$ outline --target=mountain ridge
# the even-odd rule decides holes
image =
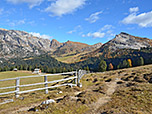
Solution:
[[[85,58],[98,56],[100,55],[104,55],[106,57],[110,57],[111,54],[116,51],[120,49],[135,49],[133,50],[137,49],[140,50],[142,48],[152,47],[152,40],[147,38],[137,37],[139,36],[134,36],[124,32],[121,32],[121,33],[117,35],[111,40],[104,44],[99,48],[96,50],[85,55],[85,57],[83,59]]]
[[[98,47],[99,46],[94,46],[83,43],[77,42],[68,41],[63,43],[61,43],[55,39],[49,40],[50,39],[45,39],[38,37],[34,36],[31,34],[24,31],[14,30],[9,30],[1,28],[0,29],[0,58],[4,58],[6,59],[20,57],[25,57],[36,56],[47,53],[51,53],[61,48],[65,48],[69,50],[64,53],[71,53],[71,50],[67,48],[71,47],[72,51],[74,50],[76,52],[81,52],[81,50],[84,50],[83,48],[85,47],[85,51],[86,49],[88,51],[91,47],[96,50]],[[60,50],[59,53],[61,53]]]

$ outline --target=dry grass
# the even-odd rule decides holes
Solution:
[[[110,71],[103,73],[94,73],[85,75],[80,82],[83,84],[83,88],[75,87],[71,88],[67,87],[56,88],[49,91],[49,94],[44,94],[44,91],[32,92],[33,93],[23,94],[24,100],[19,99],[15,99],[15,102],[3,105],[0,106],[1,113],[11,112],[17,110],[15,113],[19,113],[21,114],[26,113],[47,114],[45,113],[52,114],[88,114],[96,114],[94,113],[108,114],[151,114],[152,110],[152,82],[151,84],[152,76],[152,65],[145,66],[114,71]],[[40,103],[47,99],[53,99],[57,102],[52,104],[46,105],[40,105]],[[29,112],[26,110],[32,108],[34,110],[38,110],[38,112],[31,111]],[[64,92],[61,94],[56,94],[60,91]]]

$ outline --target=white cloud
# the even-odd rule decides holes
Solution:
[[[104,28],[103,26],[99,31],[103,31],[108,30],[114,27],[111,25],[107,25],[109,24],[105,25],[104,24]]]
[[[85,35],[84,33],[82,36],[83,37],[88,37],[99,38],[103,38],[105,35],[105,33],[98,32],[90,33],[89,31],[89,33]]]
[[[116,34],[114,34],[112,30],[108,30],[106,33],[106,35],[108,38],[109,39],[113,38]]]
[[[19,25],[25,24],[25,20],[20,20],[16,23]]]
[[[139,10],[139,8],[137,7],[132,7],[134,8],[130,8],[129,11],[131,13],[138,12]]]
[[[61,16],[67,14],[73,13],[75,11],[79,8],[83,6],[84,5],[86,0],[57,0],[54,2],[52,2],[50,6],[45,9],[45,12],[50,12],[54,15],[52,16]]]
[[[99,15],[103,12],[101,11],[97,12],[92,14],[87,18],[84,20],[91,22],[89,23],[94,23],[99,19]]]
[[[122,23],[127,24],[136,24],[140,26],[141,27],[152,27],[152,11],[144,13],[138,14],[135,12],[135,9],[134,12],[133,12],[126,17],[122,20]]]
[[[22,25],[26,23],[25,19],[20,20],[16,20],[10,21],[9,19],[5,21],[7,22],[9,26],[15,26]]]
[[[37,6],[41,4],[44,0],[6,0],[7,2],[15,4],[27,3],[29,6],[29,8],[34,8],[32,7]]]
[[[53,37],[43,34],[42,36],[40,33],[30,32],[31,35],[32,33],[32,35],[40,38],[49,39]]]
[[[110,38],[115,36],[115,34],[114,34],[112,29],[115,28],[111,25],[106,25],[104,26],[97,31],[95,32],[90,32],[86,34],[82,34],[82,37],[87,37],[100,38],[104,38],[104,37],[109,39]]]
[[[80,30],[81,29],[82,29],[81,25],[76,26],[73,30],[66,32],[69,34],[75,33],[76,32]]]

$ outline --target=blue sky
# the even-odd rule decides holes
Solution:
[[[39,36],[43,38],[55,39],[61,42],[65,42],[68,40],[86,43],[89,44],[94,44],[99,42],[104,43],[113,38],[117,34],[121,32],[126,32],[133,35],[138,36],[152,38],[152,1],[150,0],[0,0],[0,28],[20,30],[28,32],[36,36]]]

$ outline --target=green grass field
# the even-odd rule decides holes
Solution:
[[[33,72],[25,71],[16,71],[18,72],[13,71],[9,71],[7,72],[1,72],[0,75],[0,79],[5,79],[19,77],[26,76],[30,76],[35,75],[31,73]],[[37,83],[43,83],[44,81],[44,76],[40,77],[38,77],[26,78],[20,79],[20,85],[32,84]],[[0,88],[2,87],[6,87],[15,86],[16,82],[16,80],[10,80],[8,81],[4,81],[0,82]],[[43,85],[34,85],[36,86],[22,87],[21,86],[20,91],[29,90],[31,89],[42,88],[45,86]],[[61,75],[63,76],[59,75],[61,76],[49,76],[47,77],[48,81],[58,80],[60,79],[62,79],[66,76]],[[13,91],[16,89],[14,88],[10,89],[0,89],[0,93],[6,92]],[[52,84],[48,84],[48,86],[50,86],[54,84],[56,83],[54,83]],[[2,95],[5,96],[7,95]]]
[[[28,76],[33,75],[32,72],[28,71],[16,71],[18,72],[14,71],[8,71],[6,72],[0,72],[0,79],[14,78],[17,77],[24,76]]]
[[[59,87],[61,88],[57,88],[49,89],[49,94],[45,94],[45,90],[43,90],[32,92],[27,93],[23,94],[20,94],[20,98],[24,97],[24,100],[16,99],[15,98],[15,92],[14,94],[2,95],[0,97],[0,103],[3,102],[8,99],[14,99],[14,101],[13,103],[3,104],[5,105],[0,105],[0,114],[4,114],[1,111],[1,110],[13,107],[23,107],[30,104],[36,104],[37,102],[39,103],[45,100],[47,97],[48,95],[50,98],[50,94],[53,97],[60,97],[60,96],[68,93],[66,92],[62,94],[55,94],[58,92],[63,89],[63,90],[67,87]],[[14,78],[16,77],[29,76],[33,75],[32,72],[24,71],[19,71],[15,72],[13,71],[10,71],[6,72],[0,72],[0,79]],[[44,77],[37,77],[35,78],[29,78],[21,79],[20,81],[20,85],[26,84],[30,84],[44,82]],[[0,88],[3,87],[14,86],[15,84],[15,80],[11,80],[11,81],[0,82]],[[50,81],[62,79],[66,77],[67,76],[60,75],[58,76],[48,76],[48,81]],[[20,87],[20,91],[28,90],[38,88],[44,87],[44,85],[36,85],[38,86],[34,86],[21,88]],[[14,88],[15,89],[0,90],[0,94],[1,93],[9,91],[13,91],[16,89]],[[57,83],[52,83],[54,84],[50,84],[47,86],[50,86]],[[61,83],[63,83],[62,81]],[[60,84],[59,82],[58,84]],[[5,111],[4,113],[5,114]]]

